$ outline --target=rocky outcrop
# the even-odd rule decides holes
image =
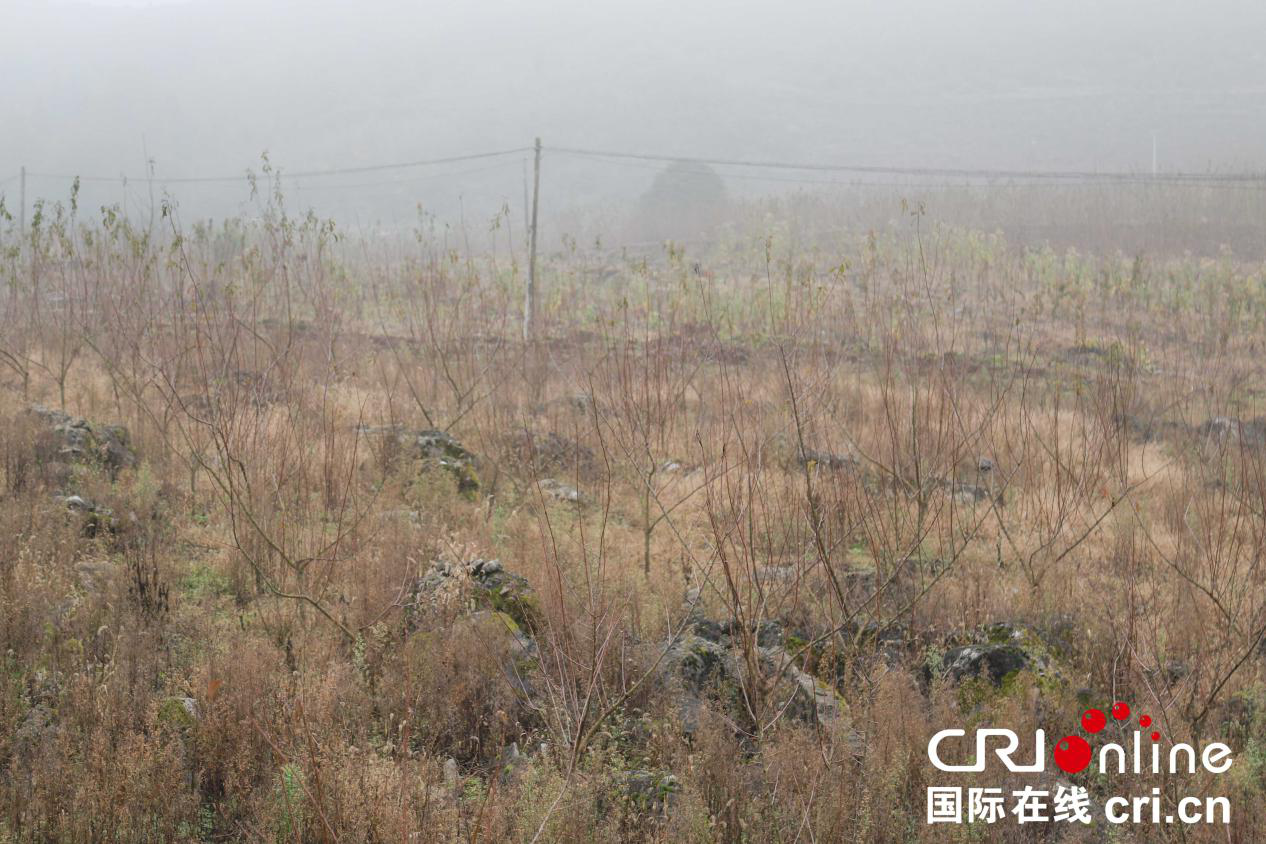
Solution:
[[[752,676],[743,646],[742,630],[733,623],[716,621],[698,617],[668,645],[660,667],[664,678],[679,687],[683,695],[681,713],[686,730],[690,731],[704,699],[713,699],[733,709],[736,715],[742,715],[741,697],[743,689],[759,686],[767,692],[766,699],[774,711],[784,712],[787,717],[804,723],[833,722],[844,713],[843,701],[833,687],[801,669],[787,648],[782,628],[777,622],[764,622],[750,632],[757,676]]]
[[[978,678],[995,686],[1001,686],[1020,672],[1029,671],[1045,675],[1056,673],[1052,661],[1058,645],[1049,634],[1023,625],[1006,622],[998,622],[970,631],[965,642],[961,638],[929,665],[927,679],[935,674],[955,684],[961,684]]]
[[[55,499],[66,507],[67,511],[79,515],[82,520],[82,529],[84,536],[93,537],[103,533],[112,533],[118,529],[118,523],[111,509],[100,505],[91,500],[79,495],[56,495]]]
[[[69,476],[69,466],[76,465],[102,469],[114,480],[123,469],[135,466],[138,458],[131,446],[127,429],[122,426],[93,423],[79,417],[73,417],[61,411],[35,406],[28,411],[39,421],[40,429],[36,445],[36,458],[55,474]],[[65,481],[64,476],[58,485],[63,486]]]
[[[816,468],[834,471],[856,471],[860,469],[860,462],[854,456],[809,449],[805,449],[800,456],[799,463],[812,469]]]
[[[952,649],[946,653],[943,659],[944,673],[952,681],[958,683],[971,678],[983,677],[998,686],[1007,678],[1027,668],[1029,664],[1029,657],[1020,647],[1008,644],[982,644],[964,646]]]
[[[538,486],[542,495],[548,500],[575,505],[583,505],[588,503],[588,497],[576,488],[552,478],[548,478],[539,481]]]
[[[1189,437],[1191,433],[1191,427],[1180,421],[1159,418],[1154,415],[1135,413],[1117,413],[1112,418],[1112,425],[1135,442],[1144,444],[1162,441],[1180,441]]]
[[[1196,433],[1203,438],[1220,442],[1235,442],[1250,446],[1260,446],[1266,443],[1266,420],[1260,417],[1247,420],[1226,416],[1216,416],[1207,420],[1196,428]]]
[[[69,513],[81,519],[83,535],[89,537],[116,532],[120,524],[111,509],[81,493],[84,472],[100,472],[115,481],[122,471],[137,465],[137,456],[131,445],[127,429],[121,426],[96,423],[55,410],[35,405],[26,412],[35,427],[34,450],[36,469],[34,476],[47,488],[54,490],[54,498]]]
[[[651,771],[642,769],[634,769],[623,774],[621,786],[625,796],[638,811],[656,814],[668,813],[675,806],[681,786],[676,776],[668,772]]]
[[[427,572],[414,582],[405,606],[408,627],[417,628],[425,608],[466,603],[501,614],[512,624],[514,633],[524,647],[529,647],[529,631],[537,624],[538,602],[534,592],[524,577],[506,570],[499,560],[477,558],[457,563],[444,560],[436,560]]]
[[[364,436],[380,441],[386,457],[404,459],[441,468],[453,476],[460,494],[473,500],[481,489],[478,474],[479,461],[476,456],[448,432],[435,429],[414,430],[398,426],[364,426],[359,430]]]
[[[988,501],[992,498],[997,505],[1002,506],[1003,502],[1002,495],[992,496],[991,492],[987,487],[948,478],[938,478],[935,482],[940,489],[954,501],[960,504],[973,505]]]
[[[1235,444],[1250,447],[1260,447],[1266,445],[1266,418],[1258,417],[1245,420],[1236,417],[1224,415],[1213,416],[1194,426],[1178,420],[1159,418],[1153,415],[1130,413],[1118,413],[1111,418],[1113,425],[1136,442],[1149,443],[1153,442]]]

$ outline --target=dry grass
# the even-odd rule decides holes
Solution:
[[[1261,267],[1191,259],[1162,263],[1035,251],[922,224],[802,256],[775,237],[694,260],[674,251],[654,264],[612,262],[613,280],[589,282],[568,254],[548,259],[540,339],[527,347],[517,338],[521,272],[432,242],[352,250],[326,225],[272,207],[252,226],[140,233],[114,217],[89,227],[51,214],[24,245],[8,234],[0,328],[0,490],[0,841],[589,841],[893,841],[970,839],[923,823],[929,735],[948,724],[1068,731],[1088,703],[1134,700],[1172,740],[1227,740],[1237,755],[1233,776],[1114,782],[1116,792],[1230,793],[1235,810],[1231,827],[1149,829],[1164,840],[1257,840],[1262,834],[1266,501],[1266,430],[1201,426],[1212,415],[1248,419],[1260,410],[1266,298]],[[733,627],[739,673],[688,719],[664,650],[693,623],[687,611]],[[138,461],[113,473],[94,463],[52,467],[32,403],[128,428]],[[1003,620],[1022,633],[1031,664],[999,685],[942,678],[941,655]],[[458,576],[436,600],[415,600],[416,582],[436,562],[496,558],[531,584],[530,602],[487,611]],[[794,718],[756,639],[763,622],[782,624],[785,652],[834,691],[838,718]],[[445,429],[478,457],[478,490],[461,489],[454,474],[369,428]],[[113,523],[92,532],[53,495],[71,489],[112,512]],[[582,504],[554,500],[548,479],[578,488]],[[1035,840],[1048,832],[1015,827],[996,840]]]

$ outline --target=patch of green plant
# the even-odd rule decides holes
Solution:
[[[275,797],[278,812],[275,840],[279,843],[304,839],[304,774],[301,767],[293,763],[286,763],[280,770],[278,783],[275,789]]]
[[[219,598],[232,594],[232,581],[228,576],[203,563],[194,563],[190,568],[188,573],[181,582],[181,587],[188,597],[194,600],[200,600],[208,598]]]

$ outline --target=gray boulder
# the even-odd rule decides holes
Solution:
[[[1197,427],[1197,433],[1202,437],[1220,442],[1227,441],[1239,442],[1251,446],[1258,446],[1266,444],[1266,419],[1256,418],[1246,420],[1225,416],[1214,416]]]
[[[538,486],[543,496],[558,502],[579,505],[586,504],[588,500],[584,493],[571,486],[551,478],[539,480]]]
[[[111,509],[100,505],[80,495],[56,495],[55,499],[64,506],[69,512],[79,515],[82,520],[82,531],[85,536],[92,537],[104,533],[114,533],[118,527],[118,523]]]
[[[670,811],[676,803],[677,795],[680,790],[680,784],[676,776],[670,773],[638,769],[629,771],[624,775],[623,788],[626,796],[639,811],[661,814]]]
[[[799,463],[810,467],[836,471],[856,471],[860,469],[860,462],[854,456],[809,449],[805,449],[800,457]]]
[[[458,563],[438,559],[427,572],[415,581],[406,604],[406,620],[409,628],[416,628],[422,611],[428,606],[435,605],[445,596],[454,596],[469,592],[472,600],[486,608],[505,615],[517,626],[516,635],[526,637],[536,622],[539,606],[537,598],[526,578],[506,570],[499,560],[477,558]],[[521,643],[527,648],[531,643]]]
[[[477,457],[448,432],[435,429],[414,430],[398,426],[364,426],[359,430],[364,436],[376,439],[383,443],[388,454],[442,468],[454,477],[459,493],[468,498],[474,498],[481,489],[477,471],[480,464]]]
[[[43,430],[37,444],[37,456],[42,463],[84,465],[104,469],[113,480],[124,469],[135,466],[137,461],[127,429],[122,426],[92,423],[80,417],[73,417],[63,412],[35,405],[29,412],[38,420]]]
[[[995,685],[999,685],[1008,677],[1030,666],[1030,658],[1022,648],[1013,644],[990,644],[969,645],[952,649],[945,654],[942,662],[945,675],[955,683],[982,676]]]
[[[683,726],[690,733],[704,698],[714,698],[742,713],[738,695],[748,679],[767,687],[769,704],[793,720],[807,723],[835,721],[843,713],[842,701],[833,687],[801,669],[782,645],[782,627],[776,622],[766,622],[753,631],[756,641],[755,654],[760,678],[748,678],[749,667],[733,623],[698,618],[670,644],[661,663],[663,677],[679,686],[684,696],[680,708]]]

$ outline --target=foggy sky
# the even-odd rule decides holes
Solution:
[[[891,165],[1148,171],[1155,132],[1162,170],[1266,170],[1266,4],[1255,2],[953,0],[761,3],[746,0],[590,2],[580,0],[338,3],[315,0],[198,0],[144,4],[0,0],[0,180],[24,165],[34,172],[142,176],[149,158],[160,177],[236,174],[258,163],[261,152],[291,171],[361,165],[521,146],[539,134],[547,144],[684,155]],[[517,158],[454,177],[409,174],[416,192],[467,190],[521,203],[523,162]],[[552,172],[581,200],[601,193],[603,178],[650,180],[647,170],[559,161]],[[61,190],[60,182],[32,180],[32,192]],[[360,193],[371,196],[381,185],[365,179]]]

